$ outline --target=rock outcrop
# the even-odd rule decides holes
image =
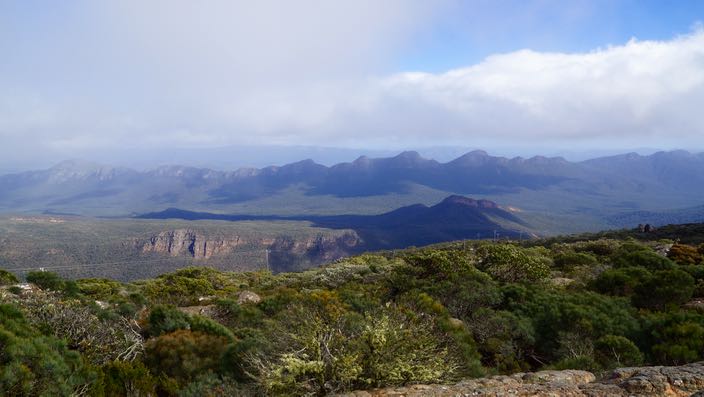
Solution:
[[[165,231],[151,237],[148,242],[142,244],[142,252],[153,252],[175,256],[188,256],[207,259],[213,256],[226,254],[231,252],[237,247],[245,242],[238,236],[233,236],[226,238],[209,238],[202,234],[190,229],[177,229],[170,231]]]
[[[599,380],[590,372],[577,370],[551,371],[543,371],[532,373],[521,373],[505,376],[497,376],[463,381],[453,385],[415,385],[403,387],[367,390],[341,394],[340,397],[409,397],[502,396],[570,397],[633,396],[666,396],[677,397],[704,396],[704,361],[681,366],[662,366],[623,368],[615,370],[607,377]]]
[[[209,235],[193,229],[176,229],[158,233],[148,238],[136,239],[131,242],[132,248],[143,254],[153,253],[175,257],[183,257],[204,260],[215,258],[221,259],[244,252],[258,252],[262,257],[267,250],[271,268],[275,270],[300,270],[301,266],[308,267],[333,261],[342,257],[350,255],[358,251],[362,241],[356,233],[352,232],[295,237],[291,236],[275,236],[256,238],[246,238],[236,235]]]

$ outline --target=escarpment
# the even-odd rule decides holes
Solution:
[[[279,267],[290,268],[291,264],[302,257],[307,258],[310,263],[317,264],[334,260],[355,253],[361,244],[361,240],[357,234],[351,231],[327,235],[321,234],[300,237],[283,235],[273,237],[247,238],[237,235],[209,235],[193,229],[176,229],[157,233],[148,238],[134,240],[134,246],[140,253],[153,253],[175,257],[185,257],[200,260],[205,260],[213,258],[222,258],[239,252],[255,250],[269,251],[272,263]]]

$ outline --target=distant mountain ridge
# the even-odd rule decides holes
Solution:
[[[683,151],[659,152],[646,156],[627,154],[574,162],[558,157],[509,158],[493,156],[477,149],[446,163],[424,158],[412,150],[389,158],[358,157],[355,161],[328,166],[305,160],[285,165],[224,171],[184,166],[165,166],[142,172],[125,168],[73,161],[64,162],[49,169],[0,176],[0,212],[53,212],[103,216],[118,216],[159,211],[169,207],[186,208],[204,212],[267,215],[379,214],[413,203],[429,204],[453,194],[467,195],[496,201],[542,218],[547,230],[555,223],[567,224],[572,231],[609,226],[608,218],[622,213],[638,211],[665,211],[704,205],[704,154],[694,154]]]

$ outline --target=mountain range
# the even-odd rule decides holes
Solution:
[[[305,160],[286,165],[224,171],[183,166],[166,166],[147,171],[72,161],[66,161],[46,170],[24,172],[0,176],[0,211],[7,213],[66,213],[95,216],[131,216],[175,207],[191,211],[225,214],[292,216],[380,215],[398,208],[419,203],[427,205],[435,203],[452,194],[468,195],[497,202],[541,233],[592,230],[621,224],[638,219],[623,216],[640,212],[675,213],[704,204],[704,155],[683,151],[659,152],[646,156],[632,153],[577,162],[571,162],[559,157],[508,158],[492,156],[482,151],[473,151],[446,163],[421,157],[417,152],[404,152],[394,157],[382,158],[359,157],[355,161],[328,166]]]

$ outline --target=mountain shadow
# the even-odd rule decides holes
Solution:
[[[359,250],[397,249],[412,246],[420,246],[452,240],[503,237],[518,238],[523,232],[519,230],[507,228],[501,225],[509,223],[526,229],[530,226],[511,213],[500,208],[496,203],[486,200],[478,200],[456,195],[452,195],[435,205],[429,207],[422,204],[417,204],[399,208],[393,211],[378,215],[295,216],[270,216],[217,214],[202,212],[196,212],[172,208],[159,212],[143,214],[137,218],[150,219],[219,220],[235,221],[256,220],[273,220],[310,221],[314,226],[331,229],[352,229],[359,235],[363,242]]]

